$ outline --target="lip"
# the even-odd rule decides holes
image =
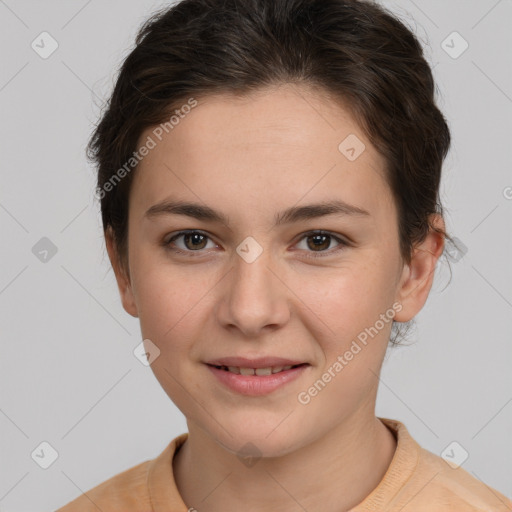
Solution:
[[[205,362],[206,364],[216,366],[233,366],[245,368],[265,368],[275,366],[291,366],[308,363],[304,361],[287,359],[278,357],[267,356],[253,359],[242,357],[225,357]]]
[[[216,368],[209,363],[205,365],[221,383],[232,391],[247,396],[260,396],[268,394],[286,385],[300,377],[310,366],[308,363],[299,363],[301,366],[269,375],[260,376],[254,375],[244,375],[232,373],[223,369]],[[249,363],[239,364],[228,364],[222,363],[221,366],[238,366],[250,368],[263,368],[269,366],[281,366],[277,363],[268,365],[261,364],[261,360],[252,360],[250,364],[259,363],[259,366],[243,366]],[[236,361],[240,362],[240,358],[227,358],[222,361]],[[278,361],[274,357],[272,361]],[[281,358],[280,361],[288,361]],[[284,367],[289,364],[283,364]]]

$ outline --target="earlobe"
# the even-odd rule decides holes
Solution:
[[[111,226],[105,232],[105,238],[107,250],[112,267],[114,271],[123,307],[127,313],[134,317],[138,317],[138,313],[133,292],[130,278],[120,261],[120,259]]]
[[[395,321],[402,322],[407,322],[417,315],[424,305],[427,299],[434,280],[436,265],[443,251],[444,245],[444,234],[431,230],[423,241],[414,248],[412,258],[410,264],[404,266],[401,282],[396,300],[400,302],[402,306],[401,311],[395,315]],[[444,221],[437,213],[433,224],[444,231]]]

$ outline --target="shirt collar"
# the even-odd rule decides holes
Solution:
[[[389,428],[397,440],[397,446],[391,462],[384,476],[376,488],[356,507],[358,512],[377,512],[390,502],[412,475],[418,463],[420,447],[407,430],[404,424],[396,420],[385,418],[378,418],[384,425]],[[167,512],[171,510],[175,512],[185,512],[189,510],[178,491],[174,477],[172,461],[175,454],[188,438],[188,433],[183,433],[171,441],[164,451],[156,458],[151,461],[148,472],[148,492],[154,512]]]

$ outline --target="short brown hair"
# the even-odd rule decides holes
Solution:
[[[122,265],[127,269],[127,242],[128,200],[134,172],[126,172],[115,186],[106,187],[116,171],[126,165],[136,149],[142,130],[168,120],[172,110],[187,102],[187,98],[216,93],[247,94],[265,87],[285,83],[312,85],[320,88],[347,105],[369,140],[387,161],[386,176],[397,207],[400,255],[409,264],[414,245],[424,240],[430,229],[439,230],[431,225],[430,217],[434,212],[443,215],[439,194],[442,164],[450,145],[450,133],[445,118],[435,104],[433,76],[417,38],[400,20],[379,5],[367,0],[183,0],[152,15],[139,30],[135,47],[123,62],[112,95],[88,145],[88,156],[98,167],[97,190],[101,191],[101,210],[104,230],[111,229]]]

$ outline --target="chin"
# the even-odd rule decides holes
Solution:
[[[278,421],[273,421],[271,427],[269,422],[263,423],[251,420],[246,422],[242,421],[234,423],[225,424],[226,430],[215,425],[214,431],[210,430],[210,435],[226,450],[240,457],[278,457],[283,456],[301,447],[307,441],[302,438],[303,429],[298,425],[291,423],[285,428],[280,422],[284,418],[280,417]],[[300,439],[297,433],[301,433]]]

